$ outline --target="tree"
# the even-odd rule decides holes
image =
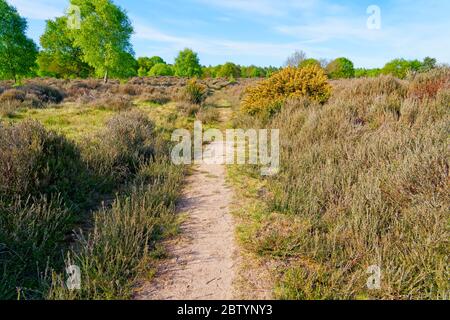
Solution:
[[[410,61],[403,59],[394,59],[386,64],[382,69],[382,73],[386,75],[392,75],[398,78],[402,79],[406,78],[407,74],[411,71],[419,71],[422,65],[420,61],[416,60]]]
[[[239,78],[241,75],[241,71],[240,67],[233,63],[230,62],[226,62],[219,70],[217,76],[219,77],[230,78],[228,77]]]
[[[157,63],[159,64],[155,64],[148,73],[148,76],[173,76],[174,73],[172,68],[171,66],[164,63]]]
[[[261,78],[266,76],[266,73],[264,69],[263,68],[252,65],[247,67],[243,66],[241,68],[241,76],[244,78]]]
[[[129,76],[136,63],[133,57],[134,53],[130,40],[133,30],[131,23],[124,10],[112,3],[112,0],[71,0],[71,4],[79,7],[81,12],[81,28],[78,30],[73,30],[74,44],[80,47],[83,52],[83,57],[84,61],[94,68],[97,74],[104,77],[104,81],[107,82],[109,76],[124,77]]]
[[[336,59],[327,65],[326,70],[328,75],[331,79],[352,78],[356,75],[355,74],[354,66],[353,62],[346,58],[342,57]]]
[[[181,77],[198,77],[202,75],[202,68],[200,65],[198,55],[190,49],[185,49],[181,51],[175,60],[174,71],[175,69],[175,75]]]
[[[305,52],[301,51],[296,51],[289,57],[287,59],[285,63],[285,66],[298,67],[303,61],[307,59],[307,56]]]
[[[307,66],[316,65],[320,67],[321,67],[321,65],[320,61],[313,58],[309,58],[302,61],[298,66],[300,68],[306,67]]]
[[[437,61],[435,58],[427,57],[425,58],[424,59],[421,68],[420,72],[426,72],[436,68],[437,62]]]
[[[141,57],[137,59],[139,69],[138,71],[138,75],[142,77],[147,76],[151,69],[157,64],[166,64],[166,63],[161,57],[157,56],[154,56],[150,58],[146,57]]]
[[[37,61],[39,66],[39,74],[43,76],[50,76],[60,78],[85,78],[92,74],[93,70],[88,64],[83,61],[83,53],[81,48],[74,46],[74,42],[70,31],[67,26],[67,17],[61,17],[46,22],[46,28],[44,33],[40,39],[40,43],[43,50],[39,53]]]
[[[0,77],[6,79],[13,79],[17,83],[17,77],[30,75],[32,72],[32,68],[36,67],[36,58],[38,51],[36,44],[30,39],[26,37],[25,32],[27,28],[27,23],[25,19],[20,16],[15,8],[11,6],[4,0],[0,0]]]

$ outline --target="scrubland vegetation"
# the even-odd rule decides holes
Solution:
[[[174,129],[190,128],[196,118],[208,126],[226,126],[218,109],[234,108],[233,126],[240,128],[280,128],[281,146],[281,170],[278,175],[262,178],[254,166],[230,167],[229,172],[243,203],[238,213],[238,234],[243,248],[270,269],[277,299],[449,299],[449,180],[450,70],[428,56],[424,61],[396,59],[377,69],[356,68],[345,56],[332,60],[308,58],[302,51],[288,57],[284,68],[239,65],[229,62],[216,66],[202,66],[197,53],[190,49],[182,49],[171,65],[158,56],[136,58],[130,40],[133,28],[124,10],[108,0],[68,1],[81,7],[81,28],[75,32],[68,27],[67,15],[48,21],[39,47],[24,35],[28,24],[6,0],[0,0],[0,104],[0,299],[131,299],[137,279],[150,279],[154,274],[155,261],[164,254],[157,241],[177,233],[180,217],[174,214],[186,168],[173,165],[170,160],[170,136]],[[66,267],[70,265],[80,266],[83,279],[81,290],[68,291]],[[381,266],[382,285],[380,290],[367,290],[367,268],[372,265]]]
[[[404,81],[391,76],[363,79],[342,80],[331,82],[333,89],[328,102],[320,105],[306,94],[302,97],[289,99],[289,91],[279,111],[269,119],[244,116],[249,111],[245,100],[256,95],[255,91],[264,92],[264,87],[249,89],[236,123],[253,127],[262,121],[270,127],[280,129],[282,165],[281,174],[262,180],[253,169],[233,168],[231,176],[253,201],[238,215],[242,221],[239,234],[245,248],[261,259],[270,263],[275,270],[276,297],[282,299],[448,299],[449,287],[448,277],[449,235],[448,205],[450,201],[449,180],[450,70],[445,68],[418,75]],[[378,264],[382,271],[382,290],[368,290],[366,283],[368,278],[367,267]],[[271,104],[264,104],[268,110],[272,110]]]
[[[185,168],[173,165],[170,160],[170,136],[172,131],[181,127],[190,128],[195,119],[202,119],[206,124],[216,122],[218,118],[211,93],[235,85],[227,80],[186,80],[179,78],[133,78],[125,85],[111,79],[107,84],[100,80],[79,80],[33,79],[14,87],[12,82],[1,82],[0,108],[2,112],[0,123],[0,268],[2,274],[0,282],[0,299],[116,299],[131,298],[137,279],[151,278],[155,259],[164,253],[157,245],[157,240],[177,233],[179,220],[175,214],[175,206],[181,189]],[[80,266],[83,277],[81,291],[70,291],[66,287],[67,274],[65,268],[70,265]]]

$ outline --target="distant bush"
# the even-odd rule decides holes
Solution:
[[[165,104],[171,101],[172,97],[168,94],[164,92],[161,92],[157,91],[153,93],[146,93],[142,95],[139,97],[138,101],[143,102],[148,102],[158,104]]]
[[[193,79],[189,81],[184,89],[183,96],[184,100],[185,100],[190,103],[199,105],[203,103],[207,96],[208,91],[206,86],[202,84],[196,79]]]
[[[409,61],[404,59],[395,59],[385,64],[385,65],[382,69],[382,74],[395,76],[400,79],[405,79],[409,72],[417,72],[421,70],[422,65],[420,61],[416,60]]]
[[[155,64],[148,73],[148,76],[173,76],[174,74],[173,68],[169,65],[162,63],[157,63],[159,64]]]
[[[278,111],[287,99],[298,97],[306,97],[318,102],[323,103],[327,101],[331,93],[331,87],[328,83],[328,80],[323,70],[319,67],[315,65],[300,68],[288,67],[274,74],[268,79],[261,82],[255,86],[247,88],[241,104],[242,110],[247,113],[254,115],[259,115],[265,117],[272,115]]]
[[[118,111],[125,111],[130,109],[134,106],[132,100],[128,97],[124,96],[112,95],[108,95],[108,96],[96,99],[89,103],[89,106],[96,108],[105,110]]]
[[[327,75],[332,79],[339,79],[352,78],[355,76],[355,72],[353,62],[346,58],[342,57],[336,59],[327,65],[326,69]]]
[[[230,77],[239,78],[241,75],[241,71],[240,67],[233,63],[229,62],[226,63],[220,67],[219,71],[218,69],[217,77],[230,78]]]
[[[18,88],[23,91],[27,94],[35,97],[43,104],[56,104],[61,103],[64,99],[64,93],[58,89],[50,86],[30,83]]]
[[[298,67],[301,68],[308,66],[315,65],[321,67],[321,65],[320,61],[313,58],[308,58],[310,59],[306,59],[302,61],[301,61]]]

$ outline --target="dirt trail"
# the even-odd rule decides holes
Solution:
[[[230,209],[233,196],[232,190],[225,182],[226,171],[225,164],[202,164],[196,166],[192,174],[187,178],[184,195],[179,208],[179,212],[188,214],[186,221],[182,226],[181,234],[177,239],[169,241],[166,245],[169,257],[159,269],[154,281],[145,285],[140,291],[136,298],[142,300],[232,300],[235,296],[233,285],[237,272],[236,246],[234,236],[234,224]],[[221,157],[220,152],[222,146],[218,143],[211,143],[207,147],[212,155],[208,159]]]

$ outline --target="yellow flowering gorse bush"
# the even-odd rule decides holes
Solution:
[[[312,65],[301,68],[288,67],[276,73],[269,78],[260,82],[255,86],[247,88],[241,106],[243,111],[252,115],[270,116],[278,111],[287,99],[302,97],[307,97],[314,101],[321,103],[325,103],[329,98],[331,94],[331,88],[326,75],[323,69],[316,65]]]

